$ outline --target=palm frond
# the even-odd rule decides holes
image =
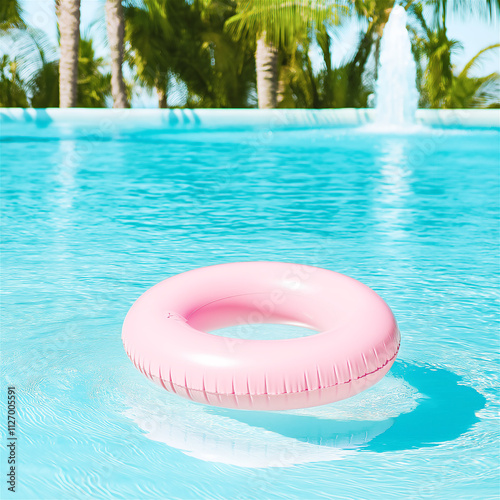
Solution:
[[[20,4],[19,0],[3,0],[0,3],[0,32],[5,32],[14,29],[26,29],[26,24],[24,20],[24,12]]]
[[[11,35],[14,42],[15,51],[14,54],[20,65],[20,73],[23,80],[29,83],[44,63],[53,61],[58,58],[58,49],[52,42],[44,31],[30,27],[28,27],[24,30],[14,30]]]
[[[500,48],[500,42],[489,46],[479,51],[471,60],[467,62],[459,76],[460,77],[464,76],[464,77],[468,75],[469,71],[478,65],[484,54],[489,51],[496,48]]]
[[[238,12],[226,21],[226,30],[237,39],[255,38],[264,33],[268,42],[280,47],[289,47],[295,40],[312,27],[321,25],[325,23],[334,25],[338,24],[341,14],[347,11],[345,6],[334,0],[325,0],[321,2],[317,0],[244,0],[239,3]]]

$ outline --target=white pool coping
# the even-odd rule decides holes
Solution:
[[[74,129],[80,127],[93,129],[102,133],[140,128],[149,129],[178,130],[201,130],[220,129],[239,130],[264,129],[268,130],[314,128],[355,127],[373,122],[374,109],[323,109],[319,110],[303,109],[260,110],[256,109],[106,109],[74,108],[68,109],[50,108],[44,109],[0,108],[0,132],[20,134],[27,125],[33,125],[41,129]],[[443,128],[500,128],[500,109],[470,109],[436,110],[421,109],[417,111],[417,123],[422,125]]]

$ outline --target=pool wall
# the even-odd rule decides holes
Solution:
[[[27,125],[34,125],[40,129],[50,129],[54,127],[61,131],[79,128],[103,133],[108,132],[144,129],[159,130],[208,130],[213,129],[248,130],[263,129],[270,130],[312,128],[355,127],[374,122],[374,109],[324,109],[320,110],[298,109],[265,110],[251,109],[98,109],[82,108],[62,109],[56,108],[38,109],[4,108],[0,110],[0,131],[22,136]],[[500,109],[476,109],[436,110],[421,109],[417,111],[417,123],[427,126],[443,128],[500,128]]]

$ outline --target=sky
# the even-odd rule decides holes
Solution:
[[[466,18],[457,16],[452,11],[447,19],[448,29],[448,36],[461,42],[462,48],[453,59],[453,63],[459,70],[480,50],[490,45],[500,42],[500,23],[497,15],[490,21],[471,15]],[[44,30],[56,46],[57,42],[56,19],[55,13],[54,0],[22,0],[21,4],[25,12],[25,19],[28,23],[36,28]],[[85,34],[94,24],[94,36],[97,42],[96,47],[96,54],[101,57],[108,58],[107,48],[103,40],[98,38],[104,33],[104,8],[105,0],[81,0],[81,31]],[[333,66],[338,65],[354,53],[359,37],[360,23],[355,20],[344,24],[340,36],[333,43],[332,54]],[[496,71],[500,72],[500,49],[490,52],[476,72],[480,74],[486,74]],[[156,97],[143,93],[134,99],[133,106],[150,107],[156,107]],[[318,49],[313,49],[311,53],[311,60],[317,69],[321,63],[321,56]]]

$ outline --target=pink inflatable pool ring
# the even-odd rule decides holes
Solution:
[[[135,302],[125,319],[122,336],[126,352],[136,367],[145,375],[168,391],[201,403],[238,409],[281,410],[321,405],[350,397],[375,384],[387,373],[394,361],[399,348],[400,336],[394,316],[385,302],[372,290],[354,279],[328,270],[302,265],[272,262],[245,262],[219,265],[192,270],[165,280],[150,289]],[[206,332],[229,326],[249,323],[277,323],[298,325],[317,330],[319,334],[293,339],[271,340],[246,340],[223,337]]]

